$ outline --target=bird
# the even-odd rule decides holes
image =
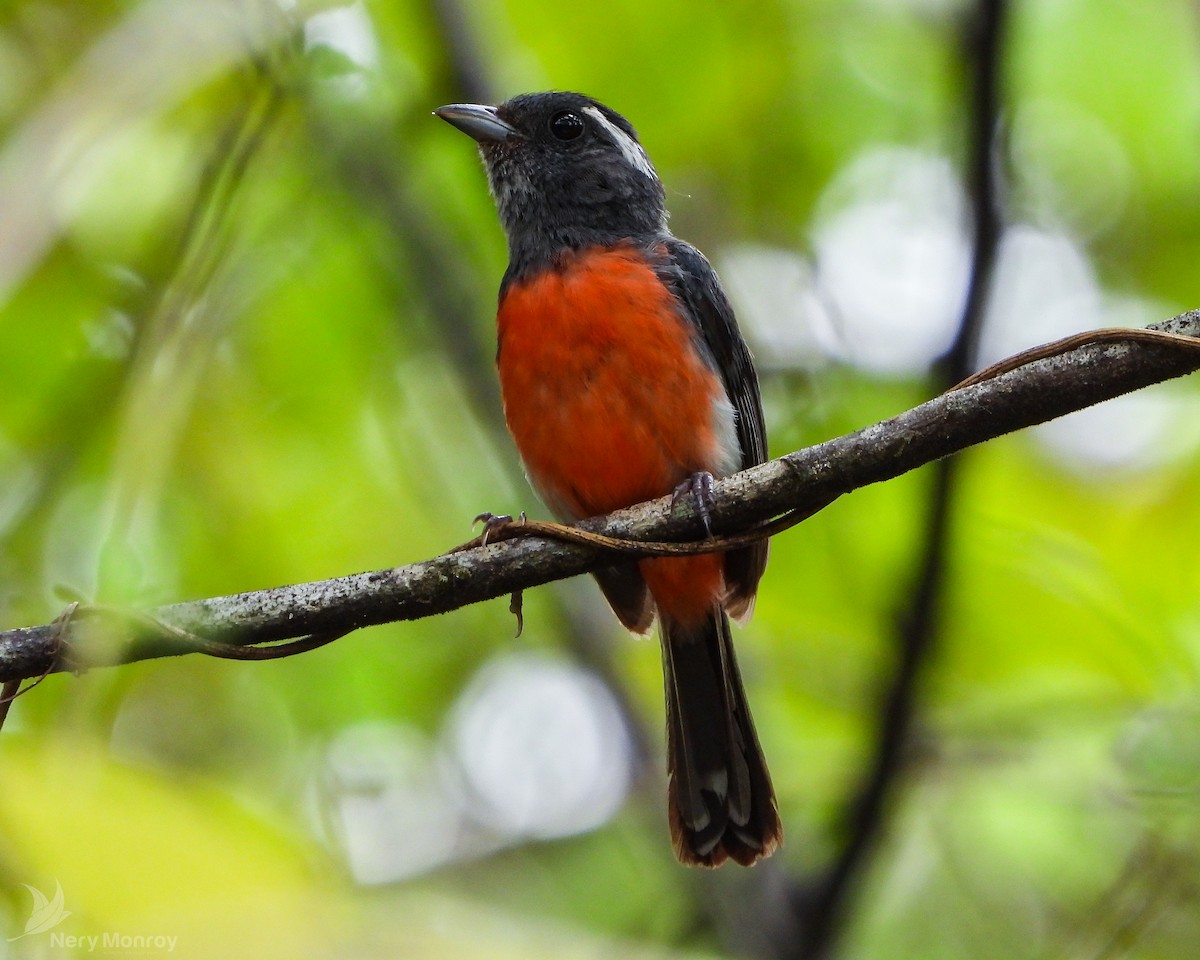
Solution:
[[[691,495],[707,527],[712,480],[766,461],[767,440],[759,386],[752,358],[717,274],[699,250],[669,232],[664,188],[631,123],[610,107],[581,93],[556,91],[517,95],[498,105],[454,103],[433,112],[476,141],[507,242],[509,262],[498,292],[496,360],[505,418],[531,485],[558,519],[571,522],[670,494]],[[729,860],[749,866],[772,854],[783,840],[776,801],[734,653],[729,620],[749,617],[767,560],[767,544],[762,542],[725,552],[621,562],[593,574],[618,620],[633,633],[648,633],[657,616],[661,641],[667,720],[668,823],[676,856],[683,864],[716,867]]]

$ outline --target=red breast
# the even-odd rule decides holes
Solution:
[[[698,470],[720,475],[735,469],[738,459],[732,410],[719,377],[700,354],[678,303],[641,253],[630,245],[607,249],[593,248],[564,257],[559,263],[506,288],[498,313],[498,368],[507,421],[532,483],[555,512],[567,519],[579,519],[665,495]],[[662,611],[686,622],[705,614],[724,590],[719,554],[681,560],[643,562],[643,572]]]

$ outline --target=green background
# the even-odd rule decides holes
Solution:
[[[0,625],[47,623],[73,598],[146,606],[417,562],[466,539],[480,510],[542,515],[504,431],[492,367],[495,290],[507,260],[472,144],[429,113],[442,102],[552,88],[585,90],[632,118],[667,187],[674,231],[704,249],[726,278],[761,368],[773,456],[873,423],[930,396],[928,364],[857,363],[836,308],[813,307],[825,335],[795,349],[781,303],[822,295],[823,239],[841,214],[883,192],[895,203],[898,165],[878,183],[854,173],[863,157],[917,157],[953,172],[965,163],[968,66],[960,39],[969,6],[948,0],[542,3],[538,2],[313,4],[11,0],[0,16]],[[782,852],[755,871],[688,872],[674,864],[664,826],[660,678],[656,643],[625,637],[584,580],[528,592],[521,639],[502,600],[419,622],[369,629],[292,660],[248,665],[190,657],[50,678],[15,705],[0,741],[0,934],[19,935],[33,906],[27,883],[50,897],[60,883],[69,917],[53,930],[0,945],[0,958],[82,954],[51,935],[176,935],[175,957],[540,957],[790,954],[788,895],[801,896],[844,843],[847,805],[866,766],[924,531],[929,479],[921,473],[857,492],[775,541],[754,620],[736,639],[788,836]],[[953,496],[943,619],[922,685],[910,762],[845,922],[845,955],[878,958],[1193,957],[1200,948],[1200,452],[1195,383],[1162,386],[1112,420],[1008,437],[966,454]],[[1006,237],[1049,237],[1073,249],[1093,291],[1044,319],[1037,284],[1018,301],[1024,339],[998,338],[1006,351],[1121,318],[1147,324],[1200,304],[1200,14],[1185,0],[1030,0],[1013,4],[1004,47],[1003,190]],[[604,782],[626,800],[585,830],[485,822],[454,764],[465,703],[499,664],[606,680],[629,727]],[[746,278],[768,252],[799,277],[794,297]],[[868,291],[877,257],[855,268]],[[626,736],[647,753],[625,764]]]

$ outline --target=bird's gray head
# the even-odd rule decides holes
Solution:
[[[632,126],[624,117],[593,99],[578,93],[551,92],[519,95],[495,107],[475,104],[455,104],[439,108],[435,113],[475,139],[479,145],[514,265],[544,262],[565,248],[575,249],[629,239],[644,241],[666,232],[665,191]]]

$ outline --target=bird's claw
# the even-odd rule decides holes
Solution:
[[[500,534],[503,529],[514,523],[524,524],[526,520],[526,515],[523,511],[516,520],[510,515],[497,515],[486,511],[474,517],[473,524],[483,523],[483,528],[480,538],[480,545],[485,546]]]
[[[671,505],[672,513],[683,497],[690,497],[703,526],[707,537],[713,538],[710,509],[712,504],[714,480],[713,475],[706,471],[697,471],[681,482],[673,491]]]
[[[527,518],[525,512],[521,512],[517,521],[510,515],[496,515],[489,512],[483,512],[475,517],[473,523],[477,524],[482,523],[484,527],[480,539],[480,546],[486,546],[490,538],[514,523],[524,524]],[[523,631],[524,622],[523,617],[523,592],[518,589],[511,594],[510,599],[509,611],[515,617],[516,623],[515,638],[519,638]]]

